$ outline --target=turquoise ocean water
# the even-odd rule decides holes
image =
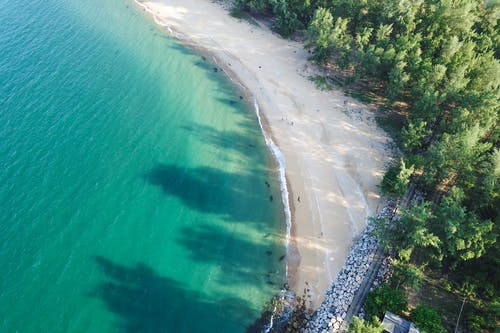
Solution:
[[[285,272],[285,222],[274,162],[267,150],[255,115],[226,77],[203,58],[162,33],[128,0],[0,0],[0,332],[242,332],[259,317],[264,305],[282,287]]]

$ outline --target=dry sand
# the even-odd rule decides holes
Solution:
[[[300,43],[282,39],[264,26],[259,27],[232,17],[219,5],[206,0],[153,0],[141,2],[154,16],[157,23],[169,27],[187,37],[193,43],[210,52],[222,67],[228,68],[236,77],[256,98],[267,124],[266,128],[286,158],[286,173],[292,210],[292,229],[288,259],[289,267],[289,283],[300,295],[307,286],[312,294],[312,306],[317,307],[322,300],[326,291],[344,263],[353,239],[364,229],[367,216],[374,215],[380,202],[377,186],[383,174],[384,163],[387,157],[384,149],[387,138],[384,133],[375,126],[371,112],[368,107],[351,98],[345,97],[341,91],[321,91],[307,78],[317,70],[307,59],[310,55]]]

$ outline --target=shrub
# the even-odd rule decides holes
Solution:
[[[406,295],[400,290],[391,287],[387,285],[383,285],[375,291],[371,291],[368,295],[364,305],[367,317],[368,318],[375,316],[382,319],[386,311],[389,311],[395,314],[399,314],[407,309],[407,304]]]
[[[358,318],[358,317],[354,316],[352,322],[349,327],[348,333],[379,333],[383,332],[383,328],[381,325],[380,321],[375,317],[373,321],[370,323]]]
[[[398,164],[394,164],[388,169],[383,178],[381,184],[381,189],[382,193],[389,196],[393,198],[400,198],[404,195],[406,191],[412,175],[414,171],[414,166],[406,167],[405,161],[401,160]]]
[[[410,318],[416,325],[420,329],[427,333],[444,333],[445,331],[444,327],[442,326],[440,317],[434,308],[424,305],[419,305],[414,309],[410,312]]]

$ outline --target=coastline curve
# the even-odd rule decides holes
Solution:
[[[225,66],[220,64],[217,58],[213,53],[191,40],[186,36],[181,33],[176,31],[168,24],[161,20],[153,10],[139,0],[134,0],[135,3],[149,13],[157,25],[167,30],[170,36],[186,44],[186,46],[197,48],[200,53],[205,53],[211,55],[214,63],[220,66],[228,78],[241,89],[244,89],[246,94],[252,99],[254,111],[257,117],[258,123],[267,146],[277,165],[277,169],[279,174],[279,180],[281,197],[285,215],[286,233],[285,238],[286,252],[287,258],[289,253],[290,238],[292,219],[292,215],[290,205],[290,198],[288,184],[286,178],[286,163],[284,155],[272,138],[270,134],[268,134],[264,125],[263,114],[262,116],[256,96],[246,87],[240,82],[233,77],[237,76],[232,74]],[[287,260],[285,271],[285,277],[288,281],[288,271],[289,265]]]
[[[365,227],[367,215],[378,210],[380,197],[377,187],[383,172],[387,154],[387,136],[376,125],[369,107],[343,94],[340,90],[321,91],[310,81],[312,76],[322,73],[308,61],[309,55],[300,43],[282,39],[263,26],[258,27],[247,22],[232,18],[220,4],[201,0],[133,0],[172,36],[202,54],[209,55],[212,60],[242,92],[248,101],[253,103],[266,143],[277,162],[280,173],[280,186],[287,222],[287,258],[286,277],[289,287],[300,295],[306,288],[311,308],[318,307],[330,285],[342,268],[353,242]]]

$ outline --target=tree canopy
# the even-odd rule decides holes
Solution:
[[[386,248],[395,252],[401,262],[413,260],[423,264],[431,264],[448,272],[482,265],[490,270],[480,272],[499,277],[497,264],[500,198],[500,127],[498,123],[500,104],[500,5],[499,1],[464,0],[237,0],[239,7],[274,16],[275,29],[286,37],[297,30],[305,31],[307,47],[313,51],[312,59],[321,64],[327,63],[346,77],[345,82],[376,82],[386,111],[397,110],[398,128],[394,136],[403,154],[400,160],[389,168],[381,184],[382,192],[394,198],[402,198],[410,185],[425,197],[413,207],[403,210],[399,217],[391,221],[377,221],[379,238]]]

